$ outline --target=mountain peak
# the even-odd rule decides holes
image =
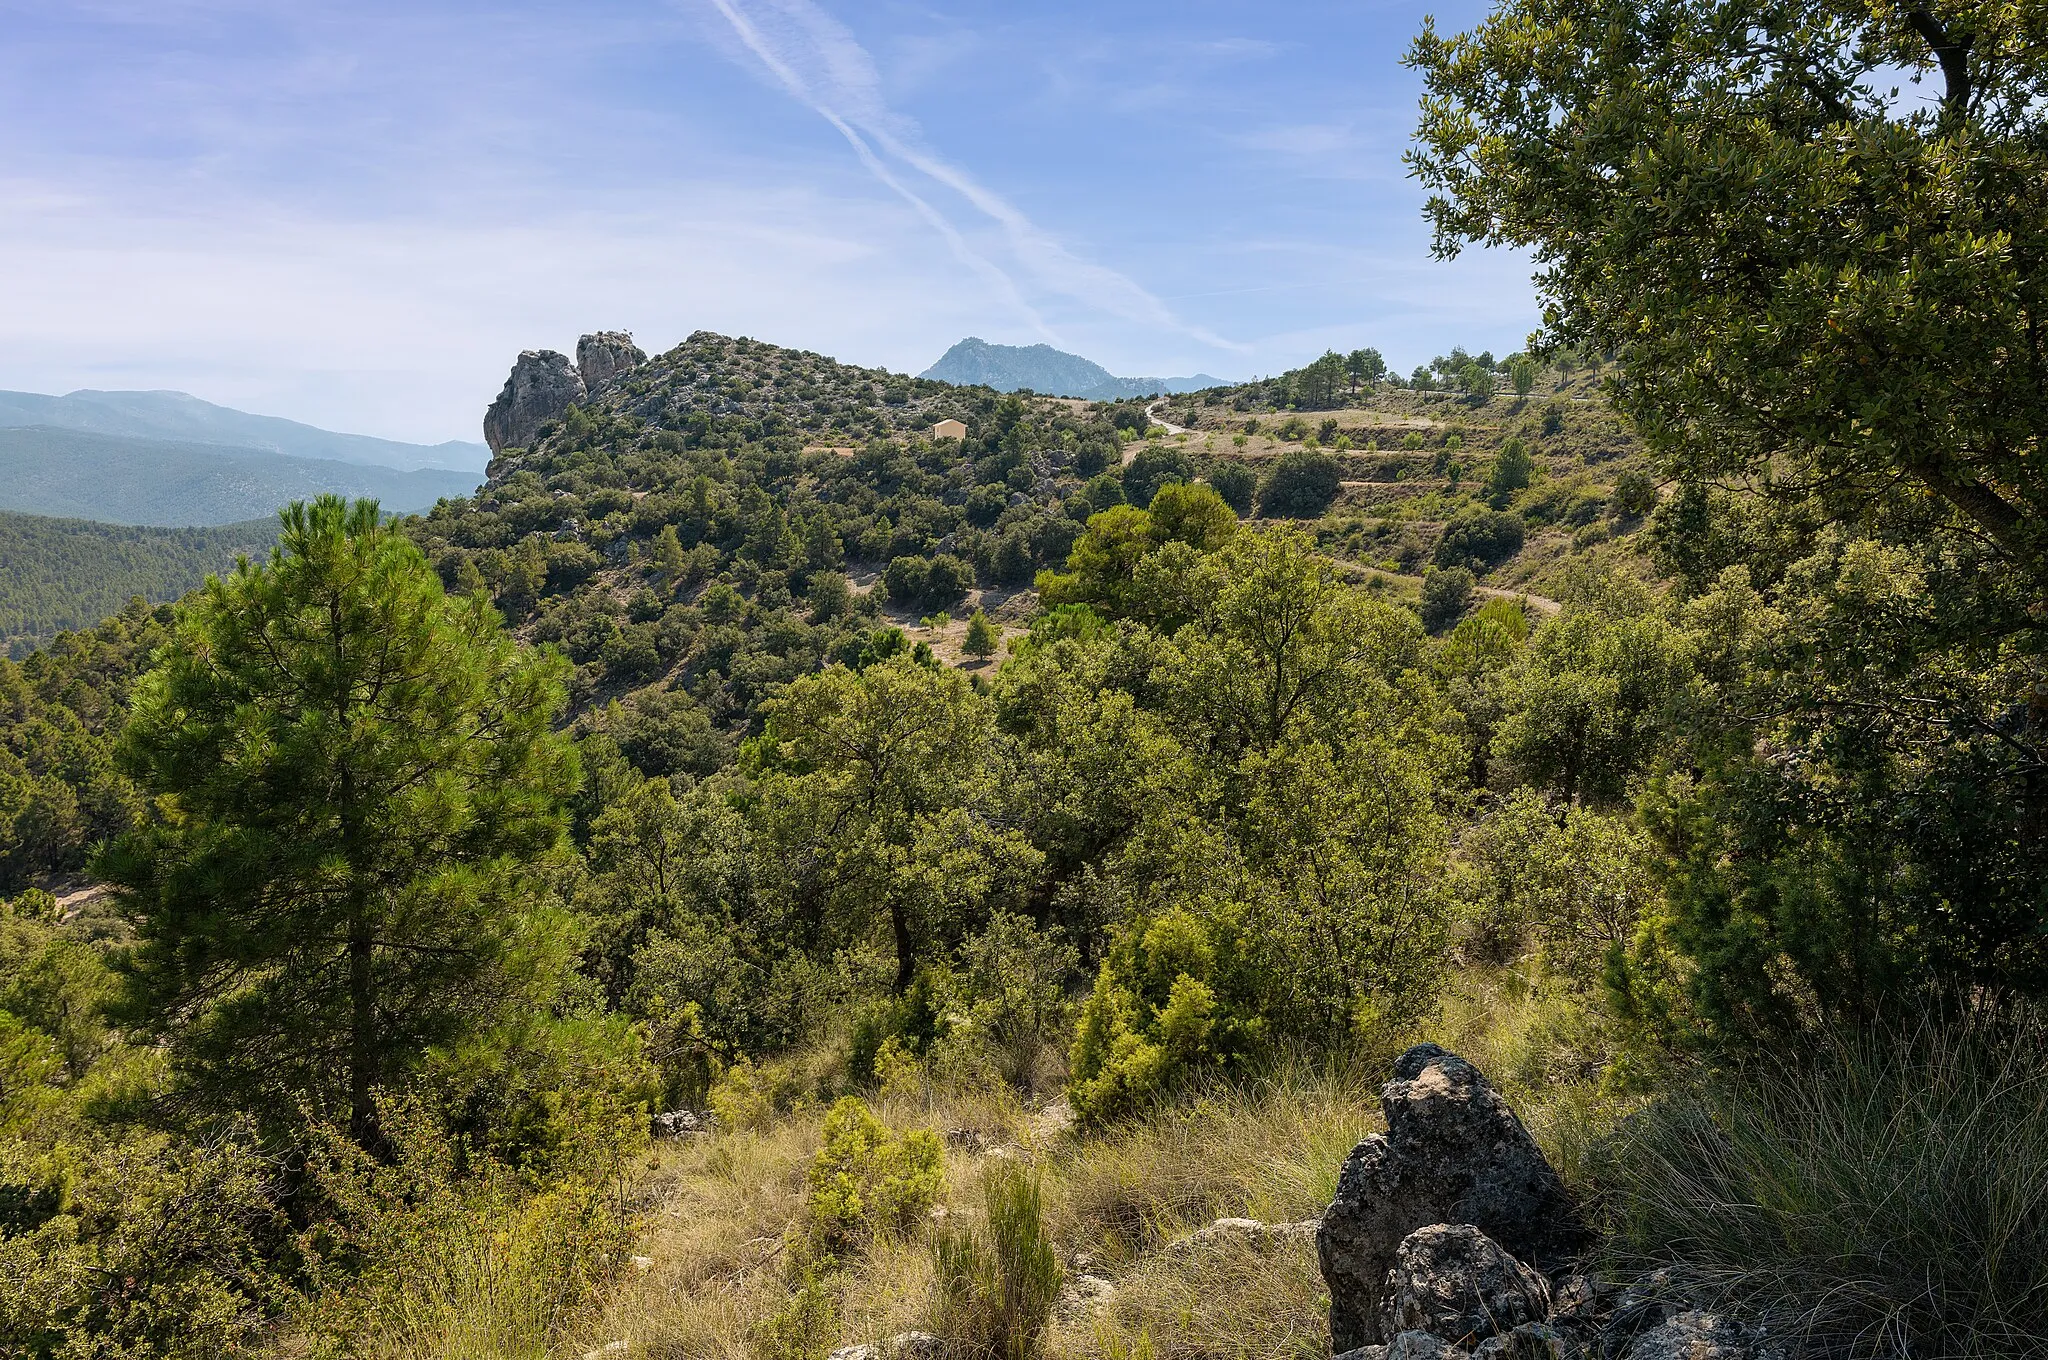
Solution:
[[[1221,384],[1221,380],[1201,374],[1180,378],[1119,378],[1095,362],[1042,343],[1025,346],[1002,345],[971,336],[958,342],[919,377],[962,386],[982,385],[1006,392],[1025,388],[1047,395],[1103,400],[1193,391]]]

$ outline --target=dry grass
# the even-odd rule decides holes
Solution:
[[[1346,1152],[1376,1124],[1376,1097],[1367,1084],[1299,1072],[1217,1091],[1103,1136],[1075,1136],[1058,1111],[1030,1111],[1008,1092],[920,1090],[894,1093],[874,1107],[892,1126],[932,1128],[948,1143],[945,1220],[979,1221],[985,1168],[1029,1160],[1042,1176],[1047,1222],[1064,1258],[1118,1275],[1118,1291],[1105,1309],[1064,1311],[1044,1340],[1052,1357],[1121,1355],[1140,1341],[1160,1356],[1281,1357],[1321,1352],[1326,1305],[1311,1243],[1300,1238],[1267,1251],[1237,1244],[1194,1255],[1157,1256],[1162,1244],[1222,1216],[1296,1221],[1321,1212]],[[817,1110],[782,1116],[769,1126],[656,1149],[649,1157],[643,1189],[645,1270],[627,1276],[569,1355],[623,1340],[627,1356],[663,1360],[760,1360],[760,1321],[788,1307],[797,1285],[784,1244],[803,1210],[805,1170],[818,1147]],[[933,1279],[927,1232],[879,1240],[829,1279],[838,1316],[836,1345],[871,1340],[932,1325]]]
[[[1047,1341],[1050,1355],[1078,1360],[1116,1360],[1149,1353],[1159,1360],[1320,1360],[1328,1354],[1328,1301],[1311,1240],[1299,1239],[1265,1250],[1238,1243],[1223,1244],[1196,1257],[1152,1258],[1128,1273],[1100,1314],[1073,1313],[1062,1319]]]
[[[1359,1139],[1381,1127],[1377,1096],[1384,1066],[1350,1072],[1295,1068],[1190,1094],[1131,1123],[1101,1132],[1073,1131],[1058,1110],[1029,1109],[1009,1090],[954,1090],[928,1083],[889,1091],[873,1107],[892,1127],[932,1129],[948,1147],[942,1220],[955,1226],[980,1222],[985,1167],[1028,1161],[1041,1178],[1046,1222],[1068,1272],[1108,1276],[1116,1289],[1104,1302],[1063,1304],[1043,1342],[1048,1360],[1310,1360],[1327,1352],[1327,1302],[1311,1238],[1297,1235],[1269,1246],[1227,1241],[1203,1251],[1161,1251],[1169,1242],[1224,1216],[1293,1223],[1318,1215],[1331,1199],[1343,1160]],[[763,1127],[656,1149],[643,1179],[645,1271],[628,1275],[571,1355],[626,1341],[618,1360],[770,1360],[760,1339],[762,1320],[789,1310],[800,1281],[784,1244],[803,1213],[805,1171],[818,1146],[819,1107],[778,1116]],[[1521,988],[1509,974],[1466,973],[1428,1036],[1465,1053],[1498,1080],[1567,1177],[1579,1179],[1591,1140],[1629,1105],[1599,1092],[1602,1036],[1569,997]],[[881,1240],[825,1278],[835,1317],[829,1343],[839,1346],[932,1327],[934,1281],[928,1227]]]

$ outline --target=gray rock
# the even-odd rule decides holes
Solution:
[[[1474,1360],[1569,1360],[1581,1352],[1553,1327],[1541,1322],[1531,1322],[1519,1325],[1509,1332],[1486,1339],[1473,1349]]]
[[[1730,1319],[1714,1313],[1700,1310],[1688,1310],[1677,1314],[1636,1338],[1624,1353],[1628,1360],[1756,1360],[1760,1349],[1755,1335]]]
[[[897,1334],[879,1342],[861,1343],[840,1348],[831,1352],[828,1360],[942,1360],[947,1348],[939,1337],[926,1332],[912,1331]]]
[[[709,1123],[707,1119],[690,1110],[678,1110],[654,1115],[651,1122],[651,1135],[658,1139],[674,1139],[695,1136],[709,1131]]]
[[[1546,1272],[1557,1269],[1588,1243],[1587,1229],[1558,1176],[1504,1100],[1472,1065],[1430,1043],[1402,1054],[1380,1096],[1388,1131],[1362,1141],[1344,1162],[1336,1198],[1325,1215],[1317,1238],[1322,1271],[1331,1293],[1332,1348],[1344,1350],[1383,1339],[1379,1317],[1383,1286],[1400,1242],[1415,1229],[1435,1224],[1474,1224],[1516,1258]]]
[[[560,417],[570,405],[584,400],[587,394],[583,381],[566,356],[554,351],[522,351],[499,395],[486,412],[483,428],[485,439],[495,456],[507,448],[529,448],[542,424]]]
[[[1271,1224],[1248,1218],[1221,1218],[1194,1232],[1171,1241],[1162,1249],[1162,1255],[1170,1259],[1178,1259],[1226,1246],[1240,1246],[1263,1252],[1271,1251],[1285,1243],[1312,1239],[1319,1225],[1317,1220]]]
[[[648,357],[634,342],[630,333],[613,331],[583,335],[578,342],[576,366],[587,392],[593,394],[610,385],[618,378],[645,363]]]
[[[1493,1337],[1528,1322],[1540,1322],[1549,1315],[1550,1289],[1543,1277],[1510,1255],[1490,1237],[1472,1225],[1435,1224],[1416,1230],[1401,1241],[1387,1275],[1379,1320],[1384,1335],[1419,1329],[1462,1344]]]
[[[1463,1348],[1453,1345],[1426,1331],[1415,1330],[1402,1332],[1394,1336],[1384,1349],[1383,1360],[1450,1360],[1454,1357],[1464,1357],[1471,1354]]]

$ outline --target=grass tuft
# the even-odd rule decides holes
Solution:
[[[1818,1360],[1937,1356],[1965,1360],[2048,1355],[2048,1092],[2048,1029],[2039,1015],[1833,1038],[1740,1074],[1703,1077],[1623,1123],[1606,1170],[1618,1268],[1673,1265],[1691,1282],[1756,1311]]]

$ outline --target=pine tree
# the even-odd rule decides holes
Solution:
[[[1000,640],[1000,632],[992,623],[984,611],[978,608],[973,613],[969,621],[962,649],[969,655],[985,658],[995,654]]]
[[[661,579],[665,587],[672,589],[688,572],[688,556],[681,544],[674,525],[666,524],[655,538],[649,553],[650,564]]]
[[[562,662],[520,648],[481,596],[450,598],[417,547],[378,520],[376,503],[326,496],[283,512],[284,531],[267,564],[244,562],[185,606],[158,667],[139,683],[121,754],[132,776],[157,799],[160,816],[102,857],[102,871],[123,890],[141,937],[130,968],[132,1017],[155,1023],[183,1075],[223,1103],[258,1111],[344,1109],[357,1139],[374,1141],[376,1092],[416,1068],[431,1049],[476,1035],[523,1004],[530,1007],[563,965],[569,934],[547,919],[532,871],[562,840],[562,802],[578,782],[573,751],[550,725],[563,700]]]

